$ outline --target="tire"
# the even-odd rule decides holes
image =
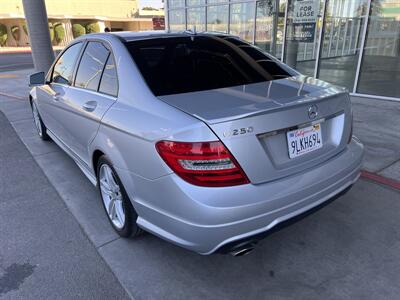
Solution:
[[[138,215],[133,207],[129,198],[110,160],[104,155],[99,158],[97,165],[97,184],[104,209],[110,223],[116,232],[122,237],[126,238],[139,236],[143,231],[136,223]],[[121,217],[123,213],[124,217]]]
[[[42,120],[38,110],[36,104],[33,100],[31,105],[34,122],[37,132],[39,136],[42,140],[47,141],[51,139],[47,133],[47,129]]]

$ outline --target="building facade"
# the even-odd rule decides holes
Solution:
[[[79,35],[90,32],[103,31],[107,27],[113,31],[124,31],[122,30],[135,31],[150,30],[154,29],[153,17],[162,17],[164,13],[163,9],[147,7],[140,9],[137,0],[69,0],[65,1],[55,0],[45,0],[49,22],[49,28],[53,46],[63,46],[67,44]],[[29,46],[29,39],[23,9],[22,0],[2,0],[0,7],[0,47],[8,47]]]
[[[400,0],[260,0],[167,0],[165,4],[166,8],[166,27],[172,31],[186,30],[207,31],[214,31],[234,34],[256,45],[303,73],[339,85],[347,87],[352,94],[356,95],[400,101]]]

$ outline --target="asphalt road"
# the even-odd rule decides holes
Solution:
[[[16,53],[8,54],[0,53],[0,72],[12,71],[26,69],[33,68],[33,61],[31,53]]]
[[[21,141],[2,112],[0,112],[0,243],[0,299],[128,299],[128,296],[117,280],[115,276],[100,256],[62,200],[59,195],[50,183],[25,146]],[[0,96],[0,103],[11,102]]]

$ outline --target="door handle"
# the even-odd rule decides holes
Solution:
[[[85,111],[92,112],[96,109],[97,105],[97,102],[95,101],[89,101],[85,103],[82,106],[82,107]]]

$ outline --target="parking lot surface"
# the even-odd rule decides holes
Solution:
[[[15,132],[4,115],[0,111],[0,244],[0,299],[55,299],[59,298],[80,299],[108,299],[113,298],[128,299],[128,296],[114,275],[80,227],[73,215],[69,212],[64,203],[41,170]]]

